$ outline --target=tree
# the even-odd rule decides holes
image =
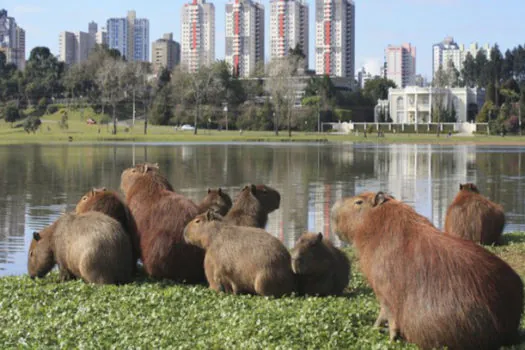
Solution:
[[[446,68],[440,65],[434,76],[433,83],[432,81],[432,86],[440,88],[451,87],[458,87],[460,83],[459,79],[460,75],[459,71],[455,68],[454,64],[451,60],[447,62]]]
[[[302,59],[294,55],[283,58],[275,59],[270,62],[267,67],[268,73],[268,78],[266,82],[266,90],[270,92],[271,98],[276,110],[276,114],[274,123],[275,133],[278,136],[278,121],[283,114],[287,120],[289,138],[292,134],[291,129],[291,119],[296,99],[296,81],[294,78],[297,74],[297,70],[303,63]]]
[[[379,99],[383,100],[388,98],[388,92],[390,88],[396,88],[395,82],[386,78],[376,77],[376,78],[368,80],[365,84],[363,91],[364,96],[371,99],[375,105]]]
[[[153,100],[153,104],[151,110],[151,121],[153,124],[164,125],[168,124],[171,118],[173,118],[172,103],[172,85],[170,84],[171,78],[170,71],[165,68],[160,71],[157,81],[157,85],[155,91],[155,96]]]
[[[302,102],[303,105],[313,107],[317,113],[317,129],[320,133],[321,114],[324,113],[331,112],[335,108],[337,91],[331,79],[327,74],[322,77],[313,77],[309,80],[305,90],[305,96]]]
[[[102,93],[102,102],[111,106],[112,106],[112,115],[113,127],[112,134],[117,135],[117,129],[116,110],[118,103],[122,101],[125,97],[124,90],[125,92],[125,85],[123,77],[125,73],[125,64],[123,61],[112,58],[105,59],[103,64],[98,71],[96,77],[97,83]]]
[[[215,79],[214,81],[214,71],[213,67],[203,66],[198,69],[197,73],[189,74],[189,91],[196,108],[196,113],[194,113],[194,134],[198,134],[198,123],[201,118],[202,106],[213,94],[218,92],[219,85]]]
[[[8,103],[4,109],[4,118],[5,122],[12,123],[20,119],[21,115],[15,103]]]
[[[495,46],[491,49],[490,56],[490,61],[488,66],[490,74],[490,82],[494,84],[495,90],[495,101],[496,106],[500,106],[499,95],[499,90],[501,81],[503,62],[503,57],[500,50],[499,51],[499,47],[496,43]]]
[[[476,86],[477,79],[476,68],[476,62],[474,58],[471,54],[470,51],[467,55],[463,64],[463,68],[461,72],[461,73],[465,86],[470,87],[472,88]]]
[[[26,98],[34,104],[41,98],[44,97],[51,98],[56,94],[61,92],[63,88],[61,83],[61,79],[64,72],[64,65],[62,62],[58,62],[57,58],[51,54],[49,48],[45,47],[35,47],[31,52],[29,60],[28,59],[24,72],[25,88]]]

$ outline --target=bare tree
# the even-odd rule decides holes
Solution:
[[[201,118],[202,106],[212,93],[217,90],[218,85],[214,78],[215,73],[213,67],[201,66],[198,71],[194,73],[189,75],[190,94],[195,104],[196,108],[196,112],[194,115],[194,134],[196,135],[198,131],[197,123]]]
[[[97,83],[101,91],[102,102],[112,106],[112,113],[113,129],[112,134],[116,135],[117,131],[116,110],[118,103],[125,99],[125,75],[126,63],[120,60],[112,58],[107,58],[99,69],[96,77]]]
[[[278,135],[278,128],[279,120],[282,116],[287,118],[288,130],[289,137],[291,137],[291,119],[296,99],[296,79],[294,79],[298,72],[298,68],[302,66],[303,59],[294,55],[289,55],[288,57],[280,59],[275,59],[270,62],[267,67],[267,74],[268,78],[265,83],[266,89],[270,94],[276,110],[276,114],[274,124],[275,134]]]

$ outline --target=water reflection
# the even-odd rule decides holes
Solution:
[[[64,211],[72,209],[83,193],[93,186],[118,189],[121,171],[132,164],[146,161],[157,162],[177,190],[197,202],[204,196],[208,187],[221,187],[233,196],[247,183],[265,183],[278,189],[282,195],[281,209],[271,214],[267,229],[290,247],[304,230],[323,232],[337,244],[342,244],[331,232],[329,216],[331,206],[337,199],[366,190],[385,190],[410,204],[441,228],[447,206],[456,194],[460,182],[475,182],[483,193],[504,206],[508,220],[506,231],[525,230],[522,176],[522,155],[524,147],[479,147],[468,145],[455,146],[346,144],[327,145],[313,144],[194,144],[147,144],[37,146],[33,145],[0,147],[0,158],[4,166],[1,171],[0,194],[0,275],[26,273],[26,254],[32,231],[41,229],[57,218]]]

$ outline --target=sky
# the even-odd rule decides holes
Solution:
[[[355,0],[356,8],[356,72],[363,66],[373,74],[378,74],[384,59],[384,50],[389,45],[398,45],[410,43],[417,48],[416,72],[431,79],[432,63],[432,45],[441,41],[447,36],[453,36],[456,42],[467,45],[476,41],[481,45],[487,43],[492,44],[497,43],[502,51],[525,43],[525,21],[523,17],[525,10],[525,0]],[[180,41],[180,13],[182,5],[190,0],[163,1],[111,0],[70,1],[62,0],[0,0],[0,8],[6,8],[9,16],[15,17],[17,24],[26,30],[26,56],[34,46],[48,46],[54,54],[58,54],[59,32],[64,31],[87,31],[89,21],[96,21],[100,27],[105,26],[106,20],[111,17],[125,17],[128,10],[136,10],[137,17],[150,19],[150,42],[162,37],[162,33],[173,32],[175,41]],[[227,0],[211,0],[216,6],[216,59],[224,59],[225,41],[225,5]],[[315,0],[306,0],[310,5],[310,53],[309,62],[310,68],[314,69],[315,26]],[[266,36],[265,52],[268,60],[269,52],[269,24],[270,0],[260,0],[265,6]]]

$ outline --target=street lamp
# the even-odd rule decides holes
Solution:
[[[227,102],[224,107],[225,116],[226,120],[226,131],[228,131],[228,107]]]

